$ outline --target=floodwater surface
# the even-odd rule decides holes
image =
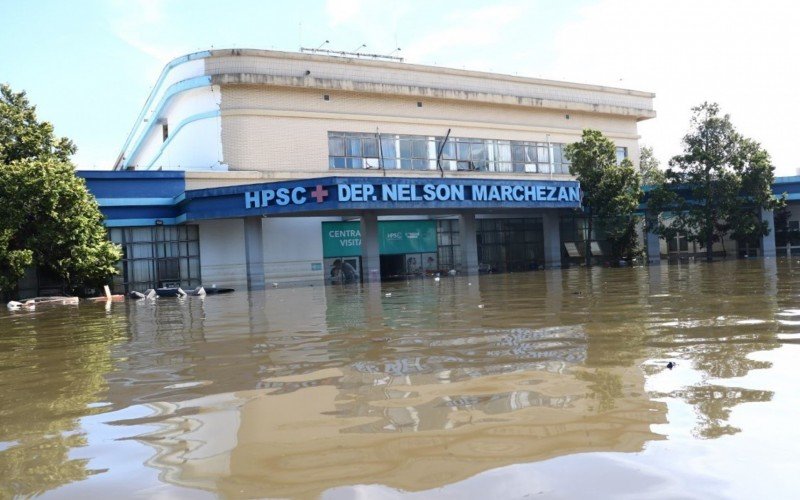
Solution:
[[[751,260],[618,269],[573,269],[363,285],[282,287],[254,293],[45,308],[33,311],[0,312],[0,497],[42,495],[55,498],[131,497],[332,498],[794,498],[800,485],[800,430],[800,261]]]

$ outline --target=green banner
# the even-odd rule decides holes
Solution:
[[[437,237],[436,222],[428,220],[413,220],[411,221],[378,221],[379,250],[381,254],[397,254],[437,252]],[[360,222],[323,222],[322,226],[323,258],[357,256],[361,254]]]
[[[410,221],[379,221],[378,226],[380,249],[380,253],[388,255],[393,254],[437,252],[437,237],[436,222],[428,220],[412,220]]]
[[[361,247],[360,222],[322,222],[323,258],[357,256],[361,254]]]

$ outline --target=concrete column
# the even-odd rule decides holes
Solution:
[[[776,257],[775,229],[773,211],[761,209],[761,219],[768,224],[769,230],[769,234],[762,237],[761,245],[763,257]]]
[[[461,255],[461,274],[472,275],[478,274],[479,270],[478,254],[477,249],[477,237],[475,215],[472,213],[464,213],[459,215],[459,227]]]
[[[652,231],[650,228],[651,223],[654,224],[657,222],[648,220],[644,226],[646,246],[648,261],[649,264],[660,264],[660,236]]]
[[[560,225],[560,213],[554,210],[544,212],[543,217],[544,259],[544,264],[546,268],[561,268],[561,248]]]
[[[362,278],[363,282],[380,282],[380,255],[378,233],[378,224],[377,215],[373,212],[365,212],[361,214],[360,222],[361,248],[362,255],[361,264]]]
[[[246,217],[244,220],[244,230],[247,282],[248,290],[260,290],[265,288],[264,260],[263,253],[263,242],[262,217]]]

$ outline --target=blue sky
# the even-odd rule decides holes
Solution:
[[[72,138],[80,148],[74,160],[82,168],[110,168],[163,65],[176,56],[208,48],[246,47],[296,51],[301,45],[315,47],[328,39],[333,50],[352,50],[364,43],[368,52],[388,53],[398,46],[408,62],[607,85],[655,92],[658,118],[639,124],[643,143],[653,146],[662,162],[680,151],[680,137],[687,131],[690,107],[706,100],[719,102],[741,132],[762,142],[772,155],[780,175],[795,174],[800,165],[794,154],[800,106],[795,90],[800,76],[800,3],[785,1],[692,0],[470,1],[329,0],[281,2],[182,0],[94,0],[69,2],[52,0],[0,0],[0,80],[28,93],[41,118],[54,123],[57,133]]]

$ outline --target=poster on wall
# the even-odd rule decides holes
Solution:
[[[398,221],[378,221],[378,228],[379,250],[381,255],[392,255],[416,253],[428,253],[437,251],[437,236],[436,221],[426,220],[402,220]],[[357,256],[361,256],[361,243],[360,222],[322,222],[322,231],[323,253],[324,258]]]
[[[403,221],[379,221],[378,226],[380,249],[380,253],[384,255],[437,252],[437,239],[436,222],[428,220]]]

